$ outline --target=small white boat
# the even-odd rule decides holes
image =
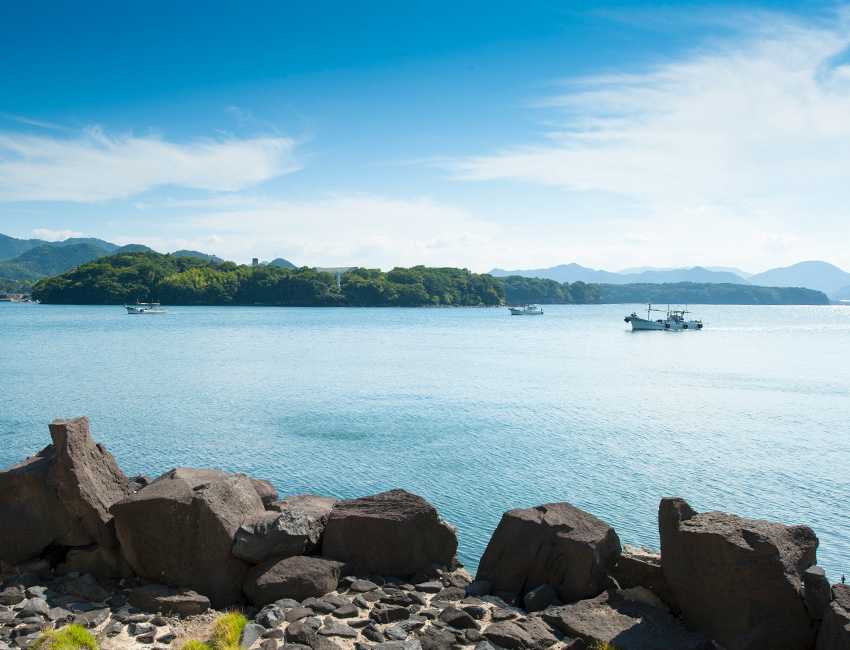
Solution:
[[[543,315],[543,309],[537,305],[533,304],[529,304],[524,307],[510,307],[510,311],[512,315]]]
[[[129,314],[158,314],[167,313],[167,310],[160,307],[160,303],[137,303],[134,305],[123,304]]]
[[[652,320],[651,315],[651,311],[663,312],[666,310],[658,309],[652,309],[650,302],[649,304],[646,318],[639,317],[634,311],[630,316],[625,317],[625,322],[631,324],[633,330],[680,330],[693,329],[697,330],[703,328],[703,324],[701,320],[690,320],[687,316],[690,312],[686,309],[673,309],[667,308],[665,318]]]

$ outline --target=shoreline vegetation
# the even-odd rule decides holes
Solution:
[[[339,287],[333,274],[306,267],[290,269],[269,265],[253,266],[145,251],[135,251],[99,258],[58,275],[40,280],[32,287],[33,298],[47,304],[103,305],[154,301],[170,305],[237,306],[325,306],[354,307],[495,306],[526,303],[565,304],[642,303],[780,305],[829,305],[829,300],[823,292],[802,288],[760,287],[750,285],[695,283],[615,285],[611,284],[561,283],[554,280],[513,276],[498,278],[457,268],[416,266],[383,272],[379,269],[357,268],[341,275]]]

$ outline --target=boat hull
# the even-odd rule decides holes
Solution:
[[[511,314],[514,315],[543,315],[543,310],[527,310],[515,308],[510,308]]]
[[[683,330],[694,329],[692,330],[702,329],[703,325],[700,321],[669,321],[665,320],[655,321],[649,320],[634,316],[625,317],[626,322],[631,324],[633,330]]]

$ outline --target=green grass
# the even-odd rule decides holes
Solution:
[[[619,648],[613,644],[605,643],[597,640],[594,644],[589,647],[589,650],[619,650]]]
[[[212,637],[210,643],[205,643],[195,640],[190,640],[183,644],[180,650],[239,650],[239,638],[243,629],[247,623],[245,616],[239,612],[232,611],[225,614],[215,621],[212,628]]]
[[[30,647],[33,650],[99,650],[99,646],[96,640],[80,625],[76,624],[72,624],[60,629],[44,631],[33,643]]]

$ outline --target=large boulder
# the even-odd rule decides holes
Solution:
[[[56,567],[55,572],[58,576],[73,573],[89,574],[100,580],[119,579],[128,579],[134,576],[132,569],[126,561],[118,548],[93,545],[85,547],[78,547],[70,549],[66,555],[65,560]]]
[[[588,644],[608,644],[621,650],[712,650],[713,646],[706,636],[688,631],[664,608],[653,605],[646,598],[635,598],[629,593],[635,590],[639,592],[645,588],[638,587],[628,590],[607,590],[595,598],[545,610],[541,615],[544,620],[567,636],[581,638]]]
[[[327,521],[334,506],[337,502],[336,498],[311,495],[295,495],[266,506],[274,509],[246,519],[237,532],[232,551],[234,555],[244,560],[255,564],[274,557],[280,558],[311,553],[319,543]]]
[[[659,509],[662,568],[688,627],[708,635],[727,650],[742,650],[768,648],[775,650],[804,650],[814,646],[815,630],[801,595],[802,577],[805,570],[816,563],[817,538],[810,528],[742,518],[721,512],[696,513],[682,498],[664,498]]]
[[[850,585],[844,584],[837,584],[832,586],[832,594],[834,598],[828,607],[818,634],[816,646],[817,650],[850,650]]]
[[[133,493],[129,481],[119,468],[115,460],[102,444],[94,443],[89,434],[89,421],[86,416],[73,419],[57,419],[49,426],[56,458],[48,474],[58,496],[70,513],[81,521],[89,534],[96,543],[104,547],[118,546],[109,506]]]
[[[57,419],[49,427],[53,442],[35,456],[0,472],[0,560],[12,564],[19,564],[37,556],[49,545],[84,546],[95,542],[105,547],[117,547],[112,518],[108,511],[109,506],[131,493],[130,484],[111,455],[102,445],[94,443],[90,436],[88,418],[82,417],[68,420]]]
[[[475,579],[492,583],[493,592],[506,592],[522,596],[543,584],[551,584],[557,589],[559,600],[567,603],[595,596],[614,584],[611,575],[620,555],[620,541],[614,529],[601,520],[566,503],[552,503],[530,508],[511,510],[504,514],[483,555]]]
[[[380,494],[355,499],[340,501],[333,509],[326,525],[322,546],[322,555],[351,564],[358,572],[402,576],[412,576],[425,566],[434,563],[444,566],[452,566],[457,548],[456,530],[440,518],[435,508],[421,497],[396,488]]]
[[[91,544],[92,540],[81,521],[71,515],[57,496],[48,476],[49,469],[55,461],[54,446],[50,445],[34,456],[0,472],[0,560],[11,565],[17,565],[36,557],[50,544],[75,545]]]
[[[231,554],[235,534],[245,518],[264,512],[264,506],[251,480],[243,474],[229,474],[216,470],[176,468],[163,475],[139,492],[113,505],[110,510],[115,518],[117,534],[126,559],[139,577],[171,587],[188,587],[208,597],[215,608],[221,608],[238,602],[241,594],[241,584],[249,565]]]
[[[211,603],[206,597],[186,588],[172,589],[160,584],[149,584],[132,590],[129,595],[129,604],[147,612],[170,615],[174,614],[184,617],[203,613],[209,609]]]
[[[318,557],[297,556],[295,557],[271,559],[251,569],[245,578],[243,588],[250,601],[258,607],[286,598],[302,601],[307,598],[324,596],[336,589],[344,566],[343,563]]]

